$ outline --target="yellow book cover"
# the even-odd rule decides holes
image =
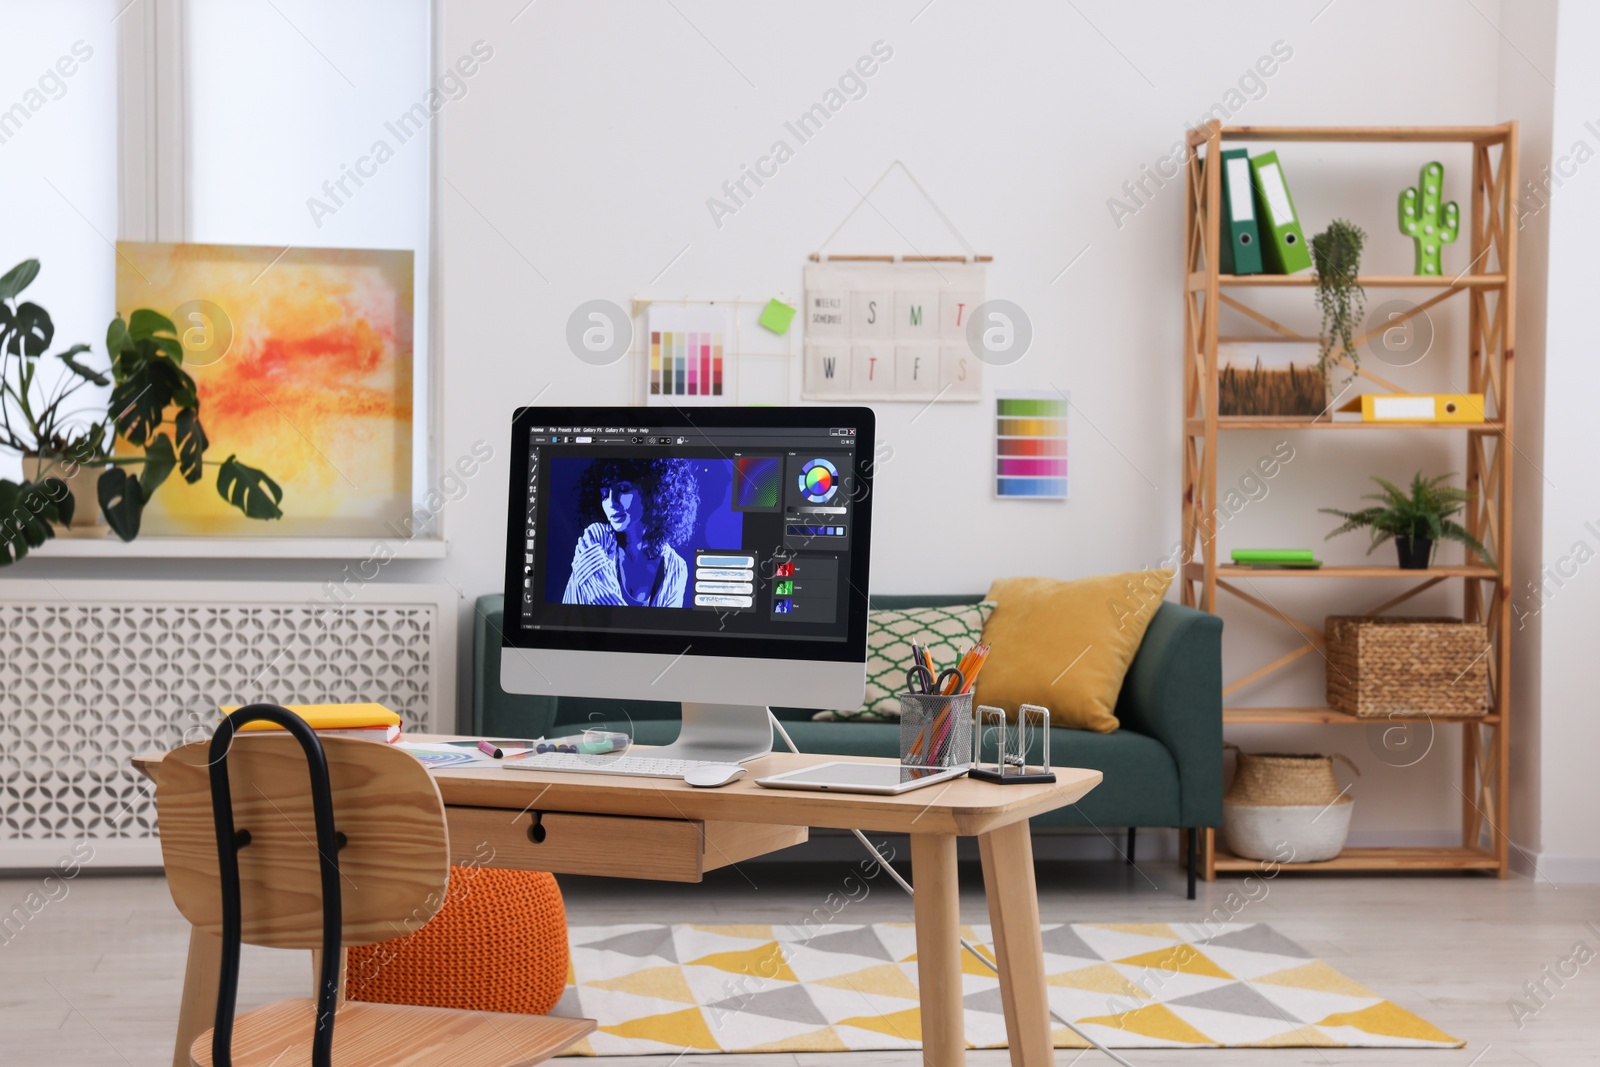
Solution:
[[[398,714],[377,703],[283,705],[299,716],[315,729],[345,729],[371,727],[400,726],[402,720]],[[244,725],[240,732],[280,729],[276,724],[258,720]],[[237,711],[241,705],[220,707],[224,715]]]

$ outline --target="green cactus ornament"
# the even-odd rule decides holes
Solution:
[[[1432,161],[1422,166],[1417,186],[1404,189],[1399,196],[1399,229],[1415,241],[1415,275],[1441,275],[1441,246],[1455,241],[1459,234],[1459,210],[1456,202],[1441,203],[1444,168],[1440,162]]]

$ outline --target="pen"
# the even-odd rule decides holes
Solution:
[[[511,743],[503,741],[492,741],[488,739],[479,739],[476,743],[477,750],[495,759],[506,759],[517,758],[527,755],[533,751],[536,742],[530,741],[521,741],[513,743],[522,747],[511,747]]]

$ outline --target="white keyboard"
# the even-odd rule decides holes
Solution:
[[[726,766],[724,762],[653,758],[640,756],[582,755],[571,753],[547,752],[505,760],[503,766],[508,770],[575,772],[643,777],[682,778],[692,769],[708,766]]]

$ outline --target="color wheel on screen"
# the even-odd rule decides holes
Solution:
[[[828,459],[816,458],[806,462],[802,468],[798,478],[798,487],[808,502],[818,504],[828,502],[835,494],[838,487],[839,476],[836,468]]]

